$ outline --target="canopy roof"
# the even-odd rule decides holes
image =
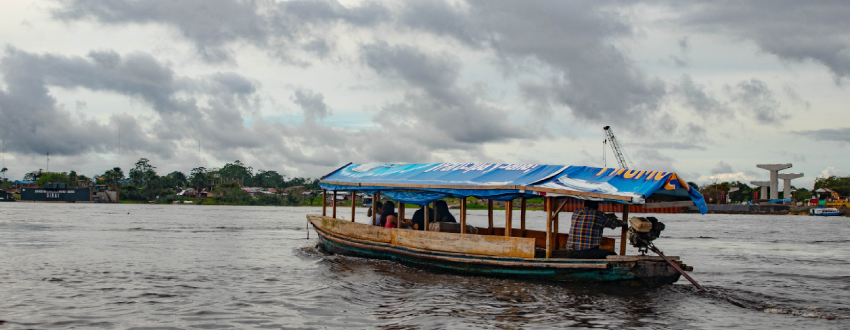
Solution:
[[[569,196],[588,200],[609,201],[627,204],[644,204],[647,198],[666,201],[692,200],[704,214],[707,210],[703,196],[672,172],[600,168],[579,166],[522,164],[459,163],[438,163],[434,164],[349,164],[321,178],[320,186],[330,191],[359,191],[370,194],[379,192],[392,199],[407,203],[422,205],[448,197],[472,197],[505,201],[522,197],[557,196]]]

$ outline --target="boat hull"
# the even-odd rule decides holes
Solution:
[[[673,283],[677,281],[680,275],[668,264],[662,261],[652,260],[622,259],[614,261],[602,259],[594,260],[571,259],[513,258],[497,258],[493,257],[425,250],[377,242],[372,242],[343,236],[322,228],[321,222],[313,221],[314,228],[319,235],[319,248],[330,253],[366,258],[390,260],[414,267],[471,275],[574,282],[603,282],[621,285],[654,287]]]
[[[819,208],[817,209],[811,209],[809,213],[809,215],[814,216],[840,216],[841,214],[837,209],[831,208]]]

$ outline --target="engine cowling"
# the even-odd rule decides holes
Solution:
[[[659,237],[661,232],[665,229],[665,225],[654,217],[633,217],[629,219],[630,227],[628,231],[628,239],[631,245],[638,248],[640,252],[644,253],[648,251],[648,244]]]

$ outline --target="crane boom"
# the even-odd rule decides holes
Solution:
[[[621,168],[625,169],[629,169],[629,165],[630,161],[627,163],[626,157],[623,150],[610,127],[611,126],[606,126],[602,129],[604,129],[606,136],[607,141],[610,141],[610,146],[613,151],[618,163]]]

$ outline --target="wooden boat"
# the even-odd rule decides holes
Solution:
[[[321,178],[320,185],[324,188],[323,215],[307,215],[319,237],[319,247],[329,252],[367,258],[392,260],[413,266],[464,274],[562,281],[603,282],[627,285],[656,286],[675,283],[681,274],[671,265],[658,256],[626,255],[625,227],[621,235],[619,254],[602,259],[566,259],[568,235],[559,231],[559,211],[564,208],[567,197],[614,202],[624,205],[645,203],[645,196],[669,200],[656,207],[696,205],[705,211],[704,199],[674,173],[550,165],[470,164],[407,164],[369,165],[349,164]],[[341,190],[371,194],[374,201],[384,197],[399,201],[398,218],[405,219],[404,203],[426,205],[444,198],[460,198],[460,222],[457,226],[427,223],[429,208],[425,208],[426,230],[392,229],[355,222],[356,210],[352,203],[350,220],[338,219],[335,204],[328,217],[328,192],[335,194]],[[474,229],[466,225],[466,202],[469,197],[489,199],[488,226]],[[526,200],[543,196],[547,216],[546,231],[526,230]],[[499,229],[493,225],[493,200],[506,201],[505,227]],[[512,221],[514,199],[520,203],[520,228],[514,228]],[[615,251],[617,240],[603,237],[599,248]],[[676,257],[669,257],[681,269],[692,270]],[[604,193],[593,183],[604,183]],[[628,208],[623,208],[623,219],[628,218]]]
[[[810,209],[810,215],[813,216],[840,216],[841,214],[838,209],[834,208],[826,207],[828,208],[821,207],[817,208]]]

